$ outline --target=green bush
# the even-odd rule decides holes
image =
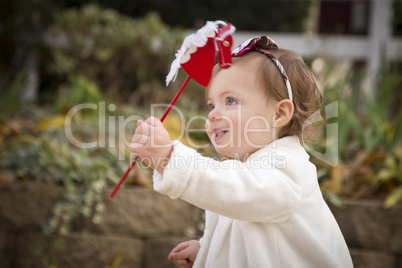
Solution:
[[[55,13],[55,21],[53,26],[48,29],[47,35],[51,49],[53,61],[50,69],[57,74],[66,77],[70,76],[83,77],[96,83],[107,96],[117,100],[128,100],[134,91],[141,95],[134,99],[139,104],[148,96],[152,96],[156,91],[164,86],[164,81],[172,60],[183,39],[182,31],[170,28],[163,24],[157,15],[152,13],[140,19],[134,19],[120,14],[110,9],[102,9],[99,5],[90,4],[77,9],[71,9]]]
[[[324,105],[338,101],[338,131],[339,165],[332,167],[316,160],[319,170],[320,180],[323,192],[337,203],[336,196],[343,196],[359,198],[379,198],[384,199],[384,205],[389,208],[402,200],[402,172],[401,168],[402,158],[402,116],[400,105],[402,98],[399,90],[402,85],[401,66],[391,65],[388,69],[384,67],[372,92],[366,92],[356,77],[363,77],[352,70],[347,71],[348,75],[331,86],[325,85],[324,93],[325,99]],[[327,141],[323,140],[324,149]]]
[[[102,116],[100,109],[83,109],[91,112],[83,116],[78,112],[68,121],[63,109],[59,114],[51,107],[44,108],[32,105],[26,105],[16,113],[0,117],[0,182],[42,182],[48,185],[64,187],[64,198],[54,206],[52,218],[44,225],[44,230],[48,233],[54,232],[64,234],[68,232],[71,226],[71,222],[78,217],[89,218],[95,223],[100,223],[103,206],[102,197],[106,189],[110,190],[118,181],[129,166],[130,150],[122,145],[122,139],[128,139],[126,133],[134,133],[134,123],[125,125],[123,129],[108,121],[127,117],[137,114],[140,118],[145,116],[142,111],[129,106],[119,106],[113,111],[106,110],[106,114]],[[96,87],[85,79],[79,79],[71,84],[70,94],[63,95],[60,101],[60,107],[67,107],[75,102],[96,101],[98,97]],[[132,170],[127,178],[125,183],[150,187],[149,170],[139,166]],[[71,143],[66,131],[69,127],[72,134],[78,142],[98,142],[93,148],[81,148]],[[105,129],[105,133],[101,135],[101,123]],[[110,129],[109,125],[116,126]],[[101,138],[104,142],[101,146]]]
[[[6,75],[0,74],[0,114],[9,114],[18,110],[20,106],[21,96],[26,88],[25,73],[23,70],[19,74],[12,78],[11,75]]]
[[[287,32],[301,32],[304,30],[303,23],[308,14],[311,0],[300,0],[296,1],[282,0],[269,1],[251,0],[246,2],[239,0],[222,0],[218,1],[210,0],[199,1],[191,0],[183,1],[179,0],[161,1],[135,1],[117,0],[113,1],[105,0],[98,0],[97,2],[104,6],[114,8],[122,13],[137,16],[142,16],[151,10],[159,13],[163,21],[171,25],[189,28],[197,28],[204,25],[205,21],[226,20],[234,25],[240,30],[254,31]]]
[[[66,114],[75,106],[79,104],[86,103],[90,103],[97,104],[104,99],[99,89],[94,82],[89,80],[84,77],[80,77],[70,76],[69,82],[62,86],[59,91],[59,95],[56,100],[55,107],[57,112]],[[97,111],[85,109],[85,112],[94,114]]]

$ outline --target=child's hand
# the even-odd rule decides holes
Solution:
[[[137,123],[137,128],[132,138],[132,142],[130,146],[131,150],[139,155],[144,162],[152,168],[156,170],[161,174],[163,174],[163,170],[169,160],[173,148],[169,134],[163,125],[161,121],[154,117],[149,117],[146,121],[138,120]]]
[[[190,240],[190,241],[183,242],[177,245],[170,253],[168,257],[168,260],[176,259],[177,263],[182,266],[186,268],[188,268],[192,267],[194,263],[200,248],[200,245],[198,241],[194,240]]]

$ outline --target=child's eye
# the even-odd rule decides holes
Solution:
[[[208,104],[208,108],[210,111],[214,109],[215,107],[216,106],[212,104]]]
[[[228,97],[230,98],[227,98],[226,103],[228,105],[233,105],[239,103],[237,101],[232,98]]]

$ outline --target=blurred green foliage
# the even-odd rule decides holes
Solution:
[[[338,102],[338,123],[339,129],[338,136],[339,164],[334,167],[327,165],[316,159],[316,163],[319,167],[319,173],[323,192],[328,194],[333,201],[338,202],[336,196],[383,198],[387,207],[394,205],[402,200],[402,171],[399,166],[402,161],[402,115],[400,106],[402,99],[400,88],[402,87],[401,66],[396,64],[389,67],[384,67],[372,92],[363,89],[362,74],[352,70],[348,70],[346,77],[338,80],[333,84],[324,88],[324,106],[334,102]],[[327,140],[323,140],[322,146],[325,147]]]
[[[281,32],[303,32],[304,28],[303,23],[309,11],[309,6],[312,0],[300,0],[296,1],[292,0],[269,1],[251,0],[246,2],[239,0],[222,0],[218,1],[210,0],[198,1],[194,0],[182,1],[178,0],[162,1],[157,0],[143,1],[133,1],[117,0],[113,1],[103,0],[97,0],[101,5],[113,8],[120,12],[134,16],[143,16],[150,12],[156,12],[160,15],[164,22],[170,25],[191,28],[198,28],[204,25],[206,21],[224,20],[229,22],[236,26],[238,30]]]
[[[70,226],[70,222],[80,215],[86,218],[91,218],[95,224],[99,224],[101,220],[100,214],[103,210],[102,192],[105,190],[106,186],[116,183],[116,178],[123,173],[126,167],[124,161],[119,161],[114,152],[109,148],[103,150],[98,148],[81,150],[71,147],[65,142],[60,146],[58,140],[52,140],[42,137],[37,151],[38,155],[37,164],[39,174],[36,177],[48,180],[53,180],[56,178],[60,178],[62,184],[65,189],[64,200],[56,204],[53,210],[53,217],[44,227],[45,232],[49,233],[56,230],[63,234],[67,234]]]
[[[20,105],[19,105],[21,97],[25,89],[26,84],[25,79],[25,72],[21,71],[20,73],[13,77],[10,75],[0,75],[0,114],[9,114],[14,112],[20,108]]]
[[[126,138],[125,133],[115,133],[116,130],[107,128],[104,139],[109,142],[104,146],[95,146],[91,148],[80,148],[69,142],[66,130],[70,128],[74,138],[81,142],[100,142],[98,114],[100,110],[85,116],[75,115],[69,126],[65,115],[55,113],[52,109],[45,109],[31,105],[22,109],[19,114],[12,117],[4,117],[0,119],[0,183],[21,183],[34,181],[43,182],[49,185],[64,187],[65,191],[63,199],[54,206],[52,218],[44,226],[44,232],[49,233],[54,232],[64,234],[69,232],[72,222],[79,217],[90,218],[96,225],[102,221],[101,214],[103,207],[103,202],[102,198],[105,191],[116,184],[129,165],[129,150],[119,148],[119,138]],[[127,184],[132,184],[150,187],[150,170],[138,167],[131,172],[126,180]],[[109,113],[110,116],[122,116],[127,117],[137,112],[132,109],[118,109],[115,114]],[[123,131],[132,132],[133,128],[127,126]]]
[[[100,91],[96,84],[90,80],[84,77],[74,76],[70,76],[69,82],[59,88],[59,95],[55,103],[55,108],[57,112],[61,113],[66,114],[75,106],[79,104],[86,103],[90,103],[97,104],[103,100],[104,100],[103,94]],[[92,109],[85,109],[84,112],[87,113],[96,113],[96,111]]]
[[[104,9],[97,5],[91,4],[77,9],[67,9],[56,13],[54,25],[49,28],[47,34],[51,50],[53,61],[50,68],[54,73],[66,77],[83,77],[96,83],[105,93],[108,97],[117,100],[130,100],[139,104],[162,88],[172,60],[183,39],[183,34],[181,30],[168,28],[155,13],[151,13],[143,18],[135,19],[122,15],[111,9]]]

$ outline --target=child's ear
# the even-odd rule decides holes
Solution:
[[[275,112],[274,123],[275,127],[282,127],[284,126],[292,119],[294,111],[294,107],[292,102],[288,99],[284,99],[276,103]]]

